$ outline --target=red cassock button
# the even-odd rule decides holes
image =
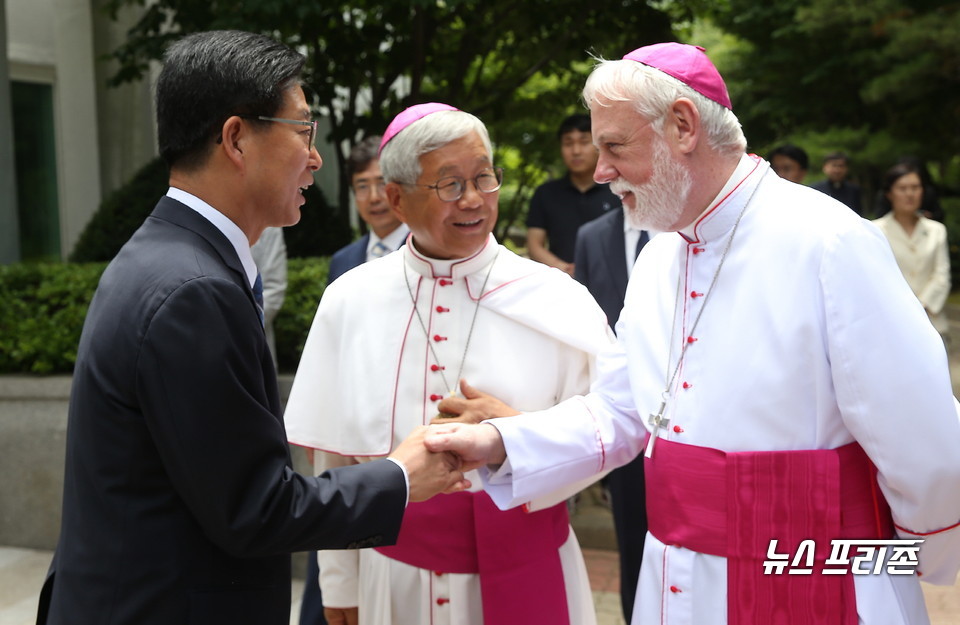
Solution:
[[[439,285],[442,286],[447,286],[452,284],[454,283],[450,280],[440,279],[439,281]]]
[[[687,338],[687,342],[690,343],[696,342],[698,339],[692,336],[691,336]]]
[[[676,433],[681,433],[684,431],[680,426],[676,425],[673,427],[673,431]]]
[[[703,293],[694,291],[691,291],[690,296],[693,298],[695,298],[703,296]]]
[[[430,366],[431,371],[435,372],[446,369],[445,368],[445,367],[437,365],[438,364],[434,364]]]
[[[442,395],[435,394],[431,394],[430,396],[430,400],[435,402],[440,400],[444,398],[443,397]]]
[[[437,306],[436,308],[436,312],[441,313],[445,313],[450,311],[450,309],[442,306]]]
[[[672,593],[678,593],[682,592],[678,587],[674,586],[670,586],[669,588]]]
[[[693,250],[692,250],[695,255],[705,251],[705,248],[699,247],[694,247]]]
[[[682,388],[687,389],[691,388],[693,385],[690,383],[685,381],[682,385]]]
[[[450,599],[446,598],[438,598],[436,601],[437,605],[441,606],[450,602]]]
[[[447,337],[442,336],[438,335],[434,335],[433,339],[435,342],[439,342],[447,340]]]

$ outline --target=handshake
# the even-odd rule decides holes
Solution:
[[[439,404],[440,415],[428,426],[419,426],[390,454],[391,458],[403,464],[407,471],[409,482],[409,501],[414,502],[423,501],[437,494],[459,492],[470,488],[472,483],[463,476],[467,471],[489,464],[500,464],[505,460],[506,454],[499,431],[494,427],[481,424],[488,419],[520,414],[496,398],[478,391],[462,380],[460,386],[463,397],[448,397]]]

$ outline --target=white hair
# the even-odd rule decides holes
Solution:
[[[681,97],[691,100],[699,112],[702,126],[709,146],[721,154],[735,156],[743,153],[746,149],[746,141],[739,121],[732,111],[701,94],[682,82],[657,69],[632,60],[608,60],[598,59],[598,63],[588,78],[583,90],[583,98],[587,106],[592,109],[594,105],[605,106],[600,100],[631,102],[635,110],[650,122],[655,131],[662,135],[665,116],[674,102]]]
[[[380,155],[379,165],[385,181],[406,184],[414,184],[422,172],[420,161],[421,156],[475,132],[479,135],[492,161],[492,148],[487,130],[483,122],[473,115],[462,111],[439,111],[428,115],[412,123],[391,139],[384,147]]]

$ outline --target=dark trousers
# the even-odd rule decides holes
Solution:
[[[302,600],[299,625],[328,625],[324,616],[322,598],[319,583],[319,570],[315,551],[308,554],[307,573]]]
[[[626,622],[630,622],[633,609],[642,558],[647,525],[643,463],[644,458],[642,454],[631,462],[611,472],[607,477],[607,486],[609,490],[619,553],[620,571],[621,604]]]

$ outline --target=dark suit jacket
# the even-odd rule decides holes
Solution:
[[[341,275],[349,270],[366,262],[367,247],[370,239],[370,234],[368,233],[360,238],[335,252],[331,259],[328,274],[328,285]]]
[[[290,605],[290,552],[322,548],[351,548],[393,543],[398,532],[406,494],[402,471],[390,461],[379,461],[313,478],[292,471],[273,365],[250,288],[235,250],[220,231],[191,209],[166,196],[104,272],[88,313],[80,342],[70,402],[61,534],[38,610],[39,623],[287,625]]]
[[[575,278],[587,287],[607,316],[609,325],[613,328],[622,310],[628,278],[626,262],[623,209],[609,211],[600,217],[585,224],[578,230],[575,249]]]

